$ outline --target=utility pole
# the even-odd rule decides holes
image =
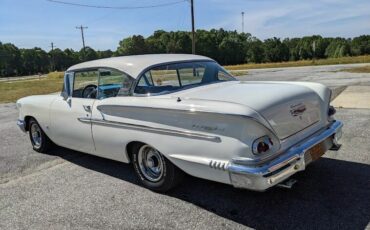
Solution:
[[[80,26],[76,26],[76,29],[80,29],[82,38],[83,47],[84,59],[85,57],[85,52],[86,54],[85,46],[84,33],[84,29],[86,29],[89,27],[83,27],[81,24]]]
[[[52,57],[51,64],[51,71],[54,71],[55,65],[54,55],[53,52],[54,48],[54,44],[55,43],[51,42],[51,47],[50,45],[51,49],[51,59]]]
[[[316,50],[316,41],[314,40],[312,45],[313,55],[313,64],[315,62]]]
[[[190,0],[191,6],[191,12],[192,28],[192,54],[195,54],[195,30],[194,15],[194,4],[193,0]]]
[[[244,12],[241,12],[242,16],[242,33],[244,33]]]

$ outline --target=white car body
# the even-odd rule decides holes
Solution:
[[[236,187],[262,191],[285,180],[295,173],[303,170],[311,161],[310,150],[318,144],[325,146],[324,152],[333,146],[338,146],[337,142],[341,135],[342,123],[328,115],[331,91],[321,84],[305,82],[250,82],[229,81],[209,84],[164,94],[143,96],[137,95],[99,99],[73,98],[68,91],[68,99],[59,94],[26,97],[18,100],[17,105],[20,111],[18,123],[23,130],[27,130],[27,120],[31,117],[35,118],[49,138],[57,145],[126,163],[130,162],[128,147],[130,143],[141,142],[153,146],[171,162],[186,173],[197,177],[232,185]],[[206,57],[193,55],[168,55],[164,54],[118,57],[92,61],[76,65],[68,69],[66,73],[73,77],[74,71],[97,67],[112,68],[126,73],[137,80],[145,69],[162,64],[195,61],[214,61]],[[259,138],[268,136],[273,143],[267,153],[260,155],[253,153],[253,143]],[[66,80],[66,84],[70,84],[71,80]]]

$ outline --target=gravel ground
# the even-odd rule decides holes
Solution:
[[[191,177],[187,177],[181,185],[167,194],[154,193],[139,186],[132,169],[129,165],[61,148],[57,148],[48,154],[40,154],[33,151],[27,136],[16,127],[17,112],[14,104],[2,104],[0,110],[0,229],[123,229],[136,228],[144,229],[244,229],[248,228],[263,229],[364,229],[369,228],[370,214],[370,109],[338,109],[337,118],[345,122],[341,151],[329,152],[321,159],[308,167],[306,171],[293,176],[299,182],[290,190],[277,188],[261,193],[235,189],[230,186]],[[362,84],[363,75],[349,74],[345,79],[350,79],[350,85]],[[335,89],[347,86],[347,80],[344,84],[326,84]],[[306,72],[315,75],[323,72],[310,71],[308,67],[300,67]],[[282,76],[290,76],[296,70],[287,69],[285,74],[278,72]],[[244,78],[253,79],[253,74]],[[266,73],[269,79],[272,73]],[[303,80],[304,76],[294,80]],[[259,72],[260,78],[264,75]]]

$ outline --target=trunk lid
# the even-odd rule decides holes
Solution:
[[[267,120],[276,133],[279,139],[285,139],[315,124],[321,120],[321,113],[322,101],[318,94],[309,88],[304,86],[286,83],[268,82],[229,82],[227,83],[215,84],[203,87],[199,87],[177,93],[176,96],[197,99],[224,101],[242,104],[249,107],[257,112]]]

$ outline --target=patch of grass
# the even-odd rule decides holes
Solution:
[[[51,79],[63,79],[64,77],[64,72],[60,72],[54,71],[56,72],[51,72],[47,74],[47,77]]]
[[[45,77],[47,78],[37,79],[24,80],[14,81],[8,81],[0,82],[0,103],[14,102],[20,98],[31,95],[47,94],[57,92],[62,90],[63,79],[50,77]]]
[[[342,64],[363,63],[370,63],[370,55],[364,55],[366,56],[347,57],[337,58],[333,58],[313,60],[309,60],[295,61],[288,62],[268,63],[264,63],[256,64],[252,63],[228,66],[224,66],[226,69],[230,71],[235,70],[258,69],[263,68],[270,68],[291,67],[309,66],[322,65],[329,65]]]
[[[236,77],[241,76],[247,75],[248,73],[248,71],[244,70],[230,70],[229,72],[234,76]]]
[[[343,72],[359,73],[370,73],[370,65],[368,66],[357,67],[346,69],[340,70]]]

